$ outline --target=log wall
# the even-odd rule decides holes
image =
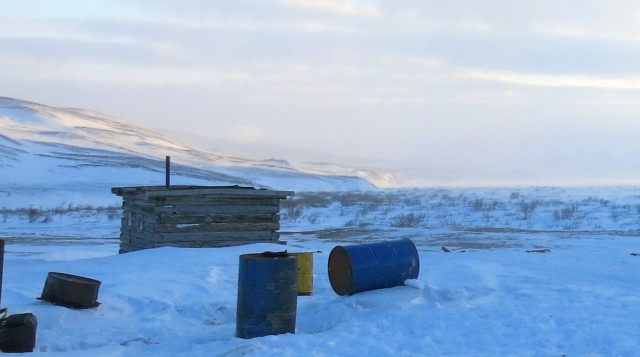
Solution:
[[[262,242],[279,243],[279,222],[280,200],[295,194],[291,191],[277,191],[234,186],[227,187],[215,186],[141,186],[137,187],[112,187],[112,193],[123,197],[123,212],[120,241],[120,253],[166,246],[185,247],[220,247]]]

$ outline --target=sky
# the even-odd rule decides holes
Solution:
[[[240,151],[255,158],[276,158],[304,161],[325,161],[398,173],[397,183],[409,185],[598,184],[640,183],[640,114],[640,5],[635,1],[530,1],[508,0],[482,1],[386,1],[290,0],[189,1],[135,0],[127,1],[3,0],[0,23],[0,95],[57,106],[85,108],[108,113],[133,124],[177,134],[219,151]]]

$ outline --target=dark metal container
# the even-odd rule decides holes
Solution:
[[[5,250],[5,241],[4,239],[0,239],[0,308],[2,307],[1,302],[2,295],[3,281],[4,258]]]
[[[97,301],[99,289],[101,282],[96,280],[80,276],[56,272],[49,272],[40,299],[59,305],[67,307],[80,309],[93,308],[100,305]]]
[[[2,352],[21,353],[34,351],[36,339],[37,320],[36,316],[30,313],[11,315],[0,320],[0,349]]]
[[[332,249],[328,262],[328,272],[331,285],[334,291],[340,295],[350,295],[365,291],[403,285],[406,279],[417,279],[420,268],[419,255],[413,242],[407,238],[398,240],[364,244],[341,246],[337,246]]]
[[[297,305],[297,257],[284,252],[280,253],[265,252],[260,254],[245,254],[240,256],[239,263],[236,332],[236,336],[240,338],[249,338],[287,333],[295,333]]]

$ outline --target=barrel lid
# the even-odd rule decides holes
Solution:
[[[346,249],[341,246],[337,246],[332,249],[329,257],[328,268],[330,283],[334,291],[339,295],[350,295],[353,289],[352,287],[353,283],[353,272],[351,260]]]
[[[297,259],[294,254],[289,253],[285,250],[286,251],[275,252],[269,251],[265,251],[261,253],[253,253],[243,254],[239,257],[244,260],[249,259],[269,259],[290,258]]]

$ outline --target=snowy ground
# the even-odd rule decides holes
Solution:
[[[353,194],[323,194],[332,198],[322,204],[315,194],[303,195],[283,207],[282,238],[290,251],[314,251],[314,295],[298,299],[296,333],[243,340],[235,337],[235,321],[239,254],[283,249],[282,245],[260,244],[218,249],[162,248],[117,255],[119,220],[107,211],[49,212],[30,222],[28,215],[8,210],[0,221],[0,235],[6,240],[3,303],[12,314],[32,312],[39,318],[36,354],[75,356],[267,356],[352,356],[375,355],[491,356],[508,355],[539,356],[628,356],[640,354],[640,257],[631,254],[640,252],[640,190],[632,187],[570,189],[548,188],[522,189],[444,189],[387,191]],[[327,272],[328,253],[337,245],[406,237],[412,239],[419,249],[421,269],[419,278],[404,286],[338,297],[331,288]],[[74,311],[38,300],[48,272],[53,270],[102,280],[99,296],[100,308]]]

